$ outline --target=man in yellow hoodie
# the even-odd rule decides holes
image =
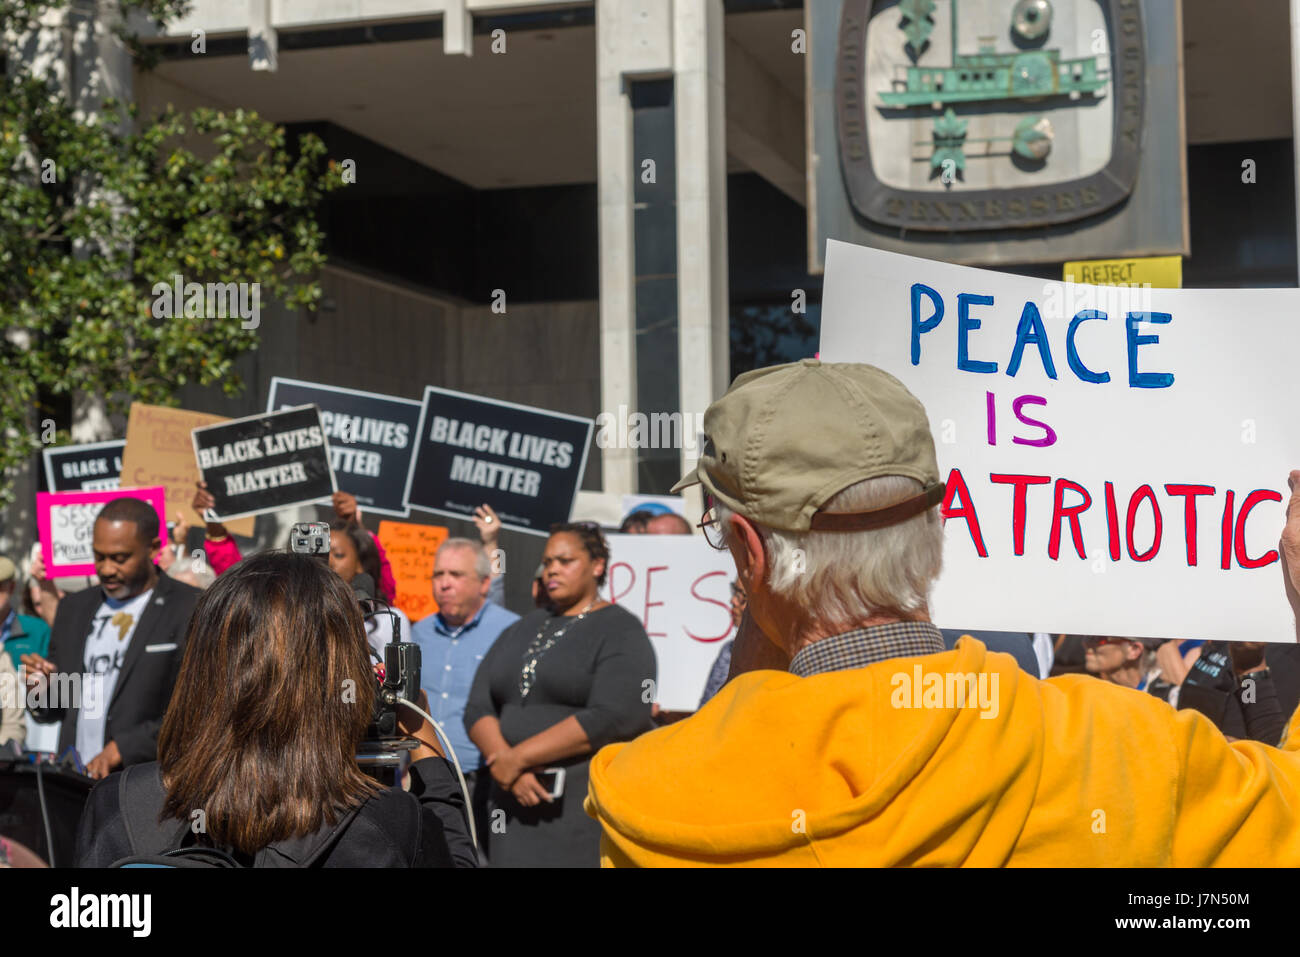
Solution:
[[[602,750],[592,760],[586,809],[603,824],[602,861],[606,866],[1008,866],[1300,866],[1300,753],[1245,741],[1229,743],[1208,719],[1134,690],[1076,674],[1040,681],[968,636],[949,652],[927,613],[928,591],[941,566],[943,489],[925,409],[897,380],[872,366],[804,361],[743,374],[705,414],[706,443],[698,467],[673,490],[699,481],[706,499],[705,532],[714,546],[729,548],[749,598],[748,619],[736,640],[731,681],[692,718]],[[1282,557],[1300,570],[1300,490],[1289,505]],[[1300,745],[1295,717],[1288,738]]]

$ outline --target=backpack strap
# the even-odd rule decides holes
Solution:
[[[173,834],[156,819],[165,796],[156,775],[131,775],[141,766],[129,766],[120,773],[118,788],[119,808],[127,835],[131,856],[155,854],[180,845],[189,826],[183,822]]]
[[[300,858],[293,856],[281,842],[271,844],[257,855],[254,867],[273,866],[288,866],[302,868],[315,867],[332,850],[359,812],[360,808],[353,808],[344,812],[333,827],[314,841],[308,854]],[[303,839],[296,839],[285,843],[291,846]],[[277,863],[283,861],[288,863]]]
[[[321,843],[313,853],[303,862],[302,867],[312,867],[331,850],[359,812],[359,808],[352,808],[345,813],[336,826],[332,829],[330,837]]]

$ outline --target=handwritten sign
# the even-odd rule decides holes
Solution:
[[[944,565],[930,608],[939,625],[977,629],[1264,641],[1294,641],[1291,612],[1283,592],[1278,550],[1289,469],[1300,465],[1300,426],[1289,391],[1300,346],[1300,291],[1285,289],[1173,290],[1060,283],[949,265],[832,241],[828,247],[821,330],[822,361],[872,363],[899,378],[926,407],[947,492]]]
[[[381,520],[379,524],[378,537],[388,557],[396,583],[397,593],[394,604],[414,622],[437,611],[437,604],[432,595],[432,576],[436,552],[449,535],[449,530],[445,527]]]
[[[166,515],[173,516],[180,510],[192,524],[202,527],[203,519],[191,507],[199,475],[191,437],[192,429],[227,421],[225,417],[187,410],[133,403],[130,408],[125,449],[123,453],[121,484],[132,487],[164,486],[166,493]],[[225,522],[227,529],[235,535],[253,536],[254,518],[249,517]]]
[[[159,515],[160,538],[165,538],[165,490],[160,487],[79,492],[37,493],[37,516],[43,559],[49,577],[96,574],[92,546],[94,521],[107,502],[124,497],[138,498],[152,505]]]
[[[696,711],[713,663],[726,640],[733,637],[730,609],[730,582],[737,576],[731,554],[710,548],[701,535],[608,535],[611,557],[602,597],[624,607],[642,622],[656,652],[658,679],[656,700],[664,710]]]

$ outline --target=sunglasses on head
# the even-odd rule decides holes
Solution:
[[[1129,639],[1105,636],[1088,636],[1083,639],[1083,645],[1086,647],[1098,647],[1111,644],[1119,644],[1126,643]]]

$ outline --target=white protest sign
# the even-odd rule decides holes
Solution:
[[[827,250],[821,326],[822,361],[872,363],[899,378],[926,407],[947,492],[944,567],[932,597],[932,617],[943,627],[1259,641],[1293,641],[1295,635],[1277,552],[1291,467],[1300,467],[1300,431],[1292,385],[1300,352],[1300,291],[1289,289],[1169,290],[1067,284],[939,263],[831,241]]]
[[[93,549],[93,531],[96,518],[107,503],[118,498],[138,498],[151,505],[158,516],[160,533],[165,538],[165,490],[161,487],[73,492],[36,493],[37,521],[46,573],[52,577],[96,574]]]
[[[711,668],[724,643],[734,635],[730,614],[730,582],[737,575],[729,552],[712,549],[700,535],[607,535],[611,556],[602,597],[621,605],[641,621],[654,647],[657,661],[657,685],[653,699],[666,711],[696,711]]]

